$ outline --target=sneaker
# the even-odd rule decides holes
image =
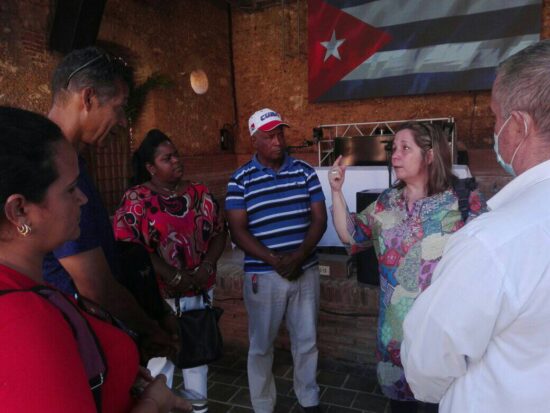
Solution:
[[[208,411],[208,404],[204,403],[206,404],[192,404],[194,413],[207,413]]]
[[[322,413],[322,411],[319,405],[306,407],[300,405],[302,412],[307,413]]]

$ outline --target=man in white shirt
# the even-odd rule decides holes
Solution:
[[[550,39],[528,47],[499,65],[492,93],[491,108],[495,115],[495,150],[498,161],[505,170],[516,177],[488,202],[490,211],[467,225],[450,238],[431,285],[418,299],[404,322],[404,341],[400,352],[407,379],[417,399],[440,404],[440,413],[546,412],[550,410]]]

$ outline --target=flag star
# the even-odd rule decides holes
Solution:
[[[333,30],[332,36],[330,40],[331,41],[320,42],[322,46],[326,48],[326,52],[325,54],[324,61],[328,61],[326,60],[331,56],[333,56],[339,60],[341,60],[341,58],[338,49],[345,41],[345,39],[336,39],[335,31]]]

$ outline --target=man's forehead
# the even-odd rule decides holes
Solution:
[[[281,133],[284,133],[284,129],[283,125],[280,125],[275,128],[269,131],[263,133],[269,136],[277,135]]]

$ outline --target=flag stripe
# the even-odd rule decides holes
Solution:
[[[456,1],[434,0],[379,0],[381,1],[370,2],[353,7],[346,8],[342,8],[340,2],[334,1],[328,1],[329,4],[333,3],[340,4],[340,8],[345,12],[375,27],[385,27],[402,24],[416,22],[420,20],[432,20],[451,16],[470,15],[478,13],[483,13],[512,8],[530,5],[538,5],[540,16],[541,10],[541,0],[464,0]]]
[[[377,53],[360,65],[341,80],[360,80],[365,79],[370,80],[426,72],[431,73],[456,71],[495,67],[503,60],[539,39],[539,34],[484,41],[454,44],[444,44],[416,49],[411,49],[382,52]]]
[[[399,25],[387,27],[377,27],[391,35],[392,41],[383,47],[381,51],[404,49],[411,49],[443,43],[459,43],[494,39],[540,33],[540,4],[535,6],[528,6],[470,15],[452,16],[431,20],[425,20]],[[343,33],[336,33],[342,37],[346,35]]]
[[[426,73],[415,74],[377,79],[368,79],[348,81],[342,81],[338,83],[326,93],[321,96],[316,102],[323,102],[354,99],[359,99],[367,97],[394,96],[469,90],[486,90],[488,84],[490,85],[494,79],[495,69],[491,67],[458,72]]]
[[[501,61],[540,40],[542,0],[309,0],[309,45],[310,101],[320,102],[375,97],[490,89],[495,75],[495,69]],[[334,38],[343,41],[339,48],[340,60],[332,57],[323,61],[326,52],[319,46],[328,41],[334,32]],[[350,52],[357,50],[365,50],[364,43],[372,42],[370,52],[359,58]],[[372,40],[384,40],[376,43]]]

